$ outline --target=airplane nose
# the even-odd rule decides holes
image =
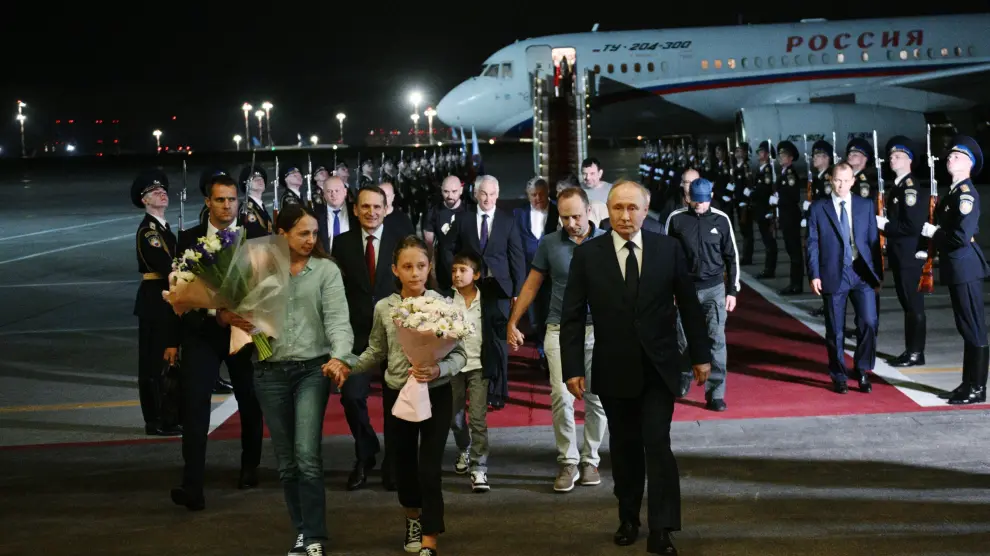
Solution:
[[[460,87],[458,86],[444,96],[436,106],[437,116],[441,122],[449,126],[457,126],[459,118],[456,112],[457,99],[455,95]]]

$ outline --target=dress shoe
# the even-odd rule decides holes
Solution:
[[[360,489],[367,484],[367,472],[372,470],[375,465],[375,458],[373,457],[363,461],[358,461],[356,462],[352,471],[348,478],[346,487],[348,491]]]
[[[965,405],[979,403],[984,403],[986,400],[986,387],[967,385],[964,389],[956,393],[947,400],[950,405]]]
[[[872,386],[869,380],[868,376],[868,372],[859,372],[858,382],[859,388],[862,393],[870,393],[872,390]]]
[[[614,535],[613,539],[616,545],[623,546],[629,546],[636,542],[639,531],[639,527],[631,522],[622,522]]]
[[[848,393],[848,385],[844,382],[833,382],[833,389],[836,393],[840,394],[844,394]]]
[[[258,486],[259,481],[257,473],[257,468],[242,468],[240,472],[238,483],[238,489],[243,490],[253,488]]]
[[[213,391],[214,394],[231,394],[233,391],[233,387],[231,383],[221,377],[218,377],[215,384]]]
[[[906,351],[889,362],[890,365],[894,367],[908,367],[925,365],[925,357],[923,352],[910,352]]]
[[[672,555],[678,555],[677,549],[674,546],[670,534],[665,531],[658,533],[651,532],[647,541],[647,553],[653,554]]]
[[[693,381],[693,374],[687,373],[682,373],[680,377],[679,386],[679,392],[677,397],[682,398],[688,394],[690,390],[691,385]]]
[[[789,285],[781,290],[777,293],[784,296],[791,295],[797,295],[803,293],[803,288],[800,286],[793,285]]]
[[[176,487],[171,489],[170,493],[170,497],[174,504],[181,506],[185,506],[189,511],[197,511],[205,509],[205,500],[202,492],[193,493],[182,487]]]
[[[182,434],[182,428],[178,425],[166,425],[146,424],[145,429],[147,435],[162,436],[168,437],[181,436]]]

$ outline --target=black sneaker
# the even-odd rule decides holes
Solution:
[[[304,544],[304,538],[302,534],[298,534],[293,548],[288,551],[288,556],[300,556],[306,554],[306,548]]]
[[[324,552],[322,544],[317,542],[311,544],[306,547],[306,556],[324,556]]]
[[[404,545],[404,550],[408,553],[421,553],[422,545],[422,527],[419,519],[406,518],[406,529]]]
[[[419,550],[418,556],[438,556],[437,550],[428,547],[424,547]]]

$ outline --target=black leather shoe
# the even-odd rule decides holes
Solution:
[[[962,383],[951,391],[938,394],[938,398],[947,400],[956,396],[961,392],[967,389],[968,385],[966,383]]]
[[[889,364],[894,367],[907,367],[925,365],[925,357],[923,352],[914,352],[914,353],[906,351],[896,358],[891,360]]]
[[[185,506],[189,511],[199,511],[205,509],[205,500],[202,492],[196,493],[192,493],[182,487],[176,487],[171,489],[170,493],[170,497],[174,504],[181,506]]]
[[[948,403],[951,405],[965,405],[977,403],[984,403],[986,400],[986,388],[969,385],[966,388],[958,392],[948,399]]]
[[[848,393],[848,385],[844,382],[833,382],[833,389],[836,393],[840,394],[844,394]]]
[[[868,377],[868,373],[862,372],[859,375],[858,382],[859,388],[862,393],[870,393],[872,390],[872,386],[870,382]]]
[[[182,432],[181,426],[175,425],[162,425],[146,424],[145,430],[147,435],[162,436],[168,437],[181,436]]]
[[[820,307],[810,312],[810,315],[814,317],[824,317],[825,313],[825,311],[824,307]]]
[[[240,472],[238,483],[238,489],[242,490],[257,487],[259,482],[256,468],[242,468]]]
[[[218,377],[213,390],[213,394],[230,394],[233,392],[233,388],[232,384],[221,377]]]
[[[628,546],[634,544],[638,538],[639,527],[631,522],[622,522],[614,535],[613,539],[616,545],[623,546]]]
[[[356,462],[352,471],[348,478],[346,487],[348,491],[360,489],[365,486],[367,482],[367,472],[372,470],[375,465],[375,458],[372,457],[364,461],[360,461]]]
[[[677,555],[678,553],[668,532],[664,531],[658,533],[651,532],[647,541],[647,553],[653,554],[672,555]]]
[[[679,384],[679,392],[677,397],[682,398],[688,394],[690,390],[691,385],[693,381],[693,374],[686,373],[682,373],[680,377]]]

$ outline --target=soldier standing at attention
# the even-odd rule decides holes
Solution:
[[[753,192],[752,173],[749,161],[749,143],[742,142],[737,144],[734,153],[735,158],[731,172],[731,181],[729,185],[733,188],[741,234],[743,238],[743,246],[739,261],[741,265],[751,265],[755,241],[753,226],[753,217],[752,196]]]
[[[948,403],[954,405],[986,402],[986,386],[990,361],[982,285],[983,281],[990,273],[985,256],[975,239],[979,227],[980,207],[979,194],[971,180],[971,175],[978,175],[983,165],[983,153],[976,141],[966,136],[958,136],[953,139],[946,164],[952,183],[949,194],[940,199],[936,212],[938,225],[923,223],[922,236],[933,239],[941,262],[940,281],[948,287],[957,329],[964,341],[964,355],[961,384],[948,395]]]
[[[754,185],[752,214],[756,221],[765,251],[764,270],[756,277],[760,279],[770,279],[775,278],[778,249],[775,236],[774,221],[774,214],[775,208],[771,203],[774,196],[774,174],[773,161],[776,157],[776,150],[767,140],[759,145],[757,153],[760,165]]]
[[[176,246],[176,238],[165,219],[165,212],[169,203],[167,178],[159,169],[142,172],[133,182],[131,188],[132,203],[138,208],[143,208],[146,213],[137,230],[136,243],[138,270],[142,275],[142,281],[138,289],[133,314],[139,318],[139,353],[138,370],[140,403],[145,423],[146,435],[177,436],[183,434],[180,426],[166,418],[163,408],[163,373],[164,361],[174,364],[177,358],[178,338],[172,331],[176,329],[178,318],[162,296],[162,291],[168,290],[168,279]]]
[[[272,234],[272,219],[267,210],[262,199],[267,183],[267,173],[259,166],[246,167],[242,170],[238,181],[240,192],[248,194],[248,199],[242,210],[241,217],[241,223],[246,229],[248,239]]]
[[[866,167],[872,162],[872,146],[865,138],[854,138],[847,144],[846,153],[846,161],[854,170],[855,181],[852,192],[864,198],[875,198],[878,190],[874,170]]]
[[[304,179],[299,166],[291,164],[287,164],[280,175],[276,179],[280,179],[283,186],[280,196],[279,203],[279,207],[283,207],[292,204],[303,204],[304,195],[301,189]]]
[[[919,238],[923,225],[927,221],[930,195],[928,189],[920,188],[911,173],[911,165],[917,149],[911,140],[903,136],[895,136],[887,142],[886,149],[888,163],[896,175],[893,186],[888,190],[885,202],[887,217],[877,216],[878,228],[887,238],[887,252],[890,268],[893,272],[896,294],[904,314],[905,340],[905,351],[889,363],[896,367],[907,367],[925,364],[924,351],[926,340],[926,320],[924,294],[917,291],[925,260],[916,259],[915,254],[919,249]]]
[[[775,196],[779,209],[779,225],[790,261],[789,284],[779,291],[779,295],[793,295],[803,293],[803,251],[801,238],[802,198],[805,191],[806,181],[799,179],[793,164],[798,155],[798,150],[792,142],[786,140],[779,143],[777,149],[781,170],[778,177]]]

